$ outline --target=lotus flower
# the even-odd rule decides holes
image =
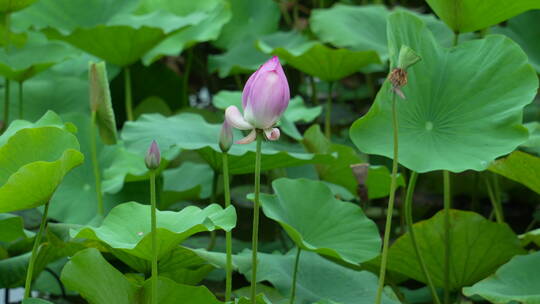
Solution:
[[[145,163],[147,168],[151,170],[154,170],[158,168],[160,164],[161,158],[160,151],[158,146],[155,140],[153,140],[149,148],[145,157]]]
[[[277,140],[280,136],[280,130],[275,125],[289,104],[290,96],[288,82],[278,58],[274,56],[264,64],[254,73],[249,78],[244,88],[242,96],[242,100],[243,116],[236,106],[229,106],[225,111],[226,120],[234,127],[241,130],[252,130],[247,136],[237,142],[241,144],[246,144],[255,140],[257,135],[257,130],[263,130],[265,135],[268,140]]]

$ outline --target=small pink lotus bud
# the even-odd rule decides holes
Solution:
[[[232,129],[230,125],[227,120],[226,118],[224,122],[223,122],[220,134],[219,143],[220,148],[223,152],[227,152],[230,148],[232,146],[233,140],[233,136]]]
[[[246,121],[256,128],[261,129],[267,129],[273,127],[288,106],[290,98],[290,93],[287,79],[280,63],[278,57],[274,56],[264,64],[254,73],[249,78],[244,88],[242,96],[242,104],[244,111],[244,117]]]
[[[155,140],[153,140],[149,148],[145,157],[145,163],[147,168],[151,170],[154,170],[158,168],[160,164],[161,158],[160,151],[158,146]]]

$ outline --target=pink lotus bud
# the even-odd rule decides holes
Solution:
[[[290,93],[287,79],[280,63],[278,57],[274,56],[264,64],[254,73],[249,78],[244,88],[242,96],[242,104],[244,111],[244,117],[246,121],[256,128],[261,129],[268,129],[274,126],[287,107],[290,99]]]
[[[160,164],[161,159],[160,152],[159,148],[155,140],[153,140],[149,148],[145,157],[145,163],[147,168],[151,170],[154,170],[158,168]]]
[[[227,152],[230,148],[232,146],[233,140],[233,136],[232,129],[230,125],[227,120],[226,118],[224,122],[223,122],[220,134],[219,143],[220,148],[223,152]]]

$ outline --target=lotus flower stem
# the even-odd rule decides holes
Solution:
[[[182,77],[183,82],[182,89],[183,89],[182,96],[182,107],[188,107],[189,105],[189,77],[190,75],[193,58],[193,47],[192,47],[187,50],[186,64],[185,66],[183,78]]]
[[[494,188],[496,189],[499,187],[496,187],[497,183],[495,179],[494,182],[495,187],[493,187],[492,186],[490,180],[489,182],[489,177],[486,177],[485,181],[488,192],[488,194],[494,210],[497,223],[504,223],[504,216],[501,203],[500,200],[500,196],[498,195],[498,191],[494,191]],[[493,177],[496,178],[496,176]]]
[[[102,216],[104,215],[104,208],[102,192],[101,187],[101,176],[97,153],[96,131],[97,127],[96,122],[96,111],[92,110],[91,114],[90,137],[91,153],[91,157],[94,175],[95,181],[96,192],[97,200],[97,213]]]
[[[311,88],[311,99],[313,104],[319,104],[317,93],[317,88],[314,76],[309,76],[309,80]]]
[[[252,264],[251,287],[251,303],[256,304],[257,263],[258,237],[259,215],[260,201],[260,182],[261,160],[261,150],[263,135],[261,130],[257,129],[256,140],[256,149],[255,172],[255,190],[253,217],[252,240]]]
[[[325,135],[327,139],[330,139],[331,135],[331,120],[332,100],[332,94],[333,82],[329,82],[328,85],[328,92],[326,108],[325,127]]]
[[[382,299],[382,292],[384,287],[387,263],[389,244],[394,204],[397,185],[398,157],[398,124],[396,104],[396,93],[392,93],[392,115],[393,137],[393,157],[391,181],[385,228],[383,243],[382,256],[380,269],[379,280],[375,303],[380,304]]]
[[[150,187],[151,209],[151,227],[152,249],[152,253],[151,276],[151,304],[158,304],[157,297],[158,270],[158,263],[157,240],[157,236],[156,203],[156,181],[155,183],[156,175],[155,170],[151,170],[150,175]]]
[[[4,297],[4,302],[5,304],[9,304],[10,302],[10,289],[8,288],[3,289],[5,290]]]
[[[212,189],[211,194],[211,203],[216,203],[217,201],[217,185],[219,177],[219,173],[215,170],[213,173]],[[210,238],[209,243],[206,249],[208,251],[212,251],[215,246],[216,242],[216,232],[217,231],[213,230],[209,232]]]
[[[124,78],[125,84],[124,82],[125,94],[125,105],[127,120],[130,121],[134,120],[133,112],[132,99],[131,79],[131,75],[129,67],[125,67],[124,70]]]
[[[23,81],[18,82],[19,86],[18,85],[19,91],[18,89],[19,109],[19,119],[23,119],[24,114],[23,97]]]
[[[295,298],[296,288],[297,276],[299,265],[300,256],[301,252],[301,248],[299,247],[297,247],[297,252],[294,265],[293,276],[292,284],[291,289],[290,304],[294,304]]]
[[[450,220],[451,198],[451,192],[450,175],[449,171],[445,170],[443,172],[444,212],[445,215],[444,220],[445,242],[445,251],[444,274],[444,304],[450,304],[450,264],[451,252],[450,243],[451,233]]]
[[[441,303],[425,262],[418,246],[415,235],[414,231],[412,211],[412,205],[413,195],[418,175],[418,172],[412,171],[407,189],[405,204],[405,218],[408,231],[411,241],[413,247],[419,263],[426,278],[427,284],[432,294],[433,300],[435,304],[441,304]]]
[[[225,231],[226,239],[226,283],[225,300],[226,302],[231,300],[232,290],[232,231]],[[225,204],[225,209],[231,205],[230,184],[229,178],[228,159],[228,153],[222,153],[223,177],[223,181]]]
[[[9,115],[10,95],[10,80],[7,78],[5,78],[4,95],[4,107],[3,126],[3,130],[7,129],[7,127],[9,123]]]
[[[40,226],[35,238],[28,267],[27,271],[25,284],[24,299],[30,298],[31,294],[31,286],[33,278],[34,269],[35,263],[38,253],[39,246],[41,242],[42,236],[45,230],[47,223],[47,219],[49,206],[50,202],[45,203],[44,211],[42,217]]]

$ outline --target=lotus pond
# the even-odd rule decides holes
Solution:
[[[0,0],[0,304],[63,304],[322,304],[509,303],[540,304],[540,40],[540,0]]]

